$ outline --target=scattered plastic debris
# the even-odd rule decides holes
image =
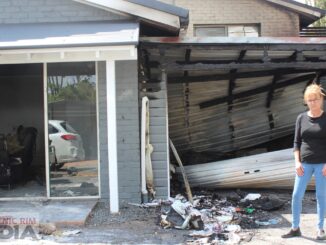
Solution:
[[[39,224],[38,229],[39,229],[38,232],[40,234],[49,235],[53,234],[56,230],[56,225],[52,223],[45,223],[43,224]]]
[[[272,225],[280,223],[282,219],[269,216],[265,210],[274,210],[284,206],[284,201],[278,199],[274,197],[263,196],[257,193],[245,193],[239,191],[233,192],[229,195],[223,196],[212,195],[208,192],[207,195],[193,196],[193,205],[183,196],[179,194],[174,198],[170,198],[166,201],[161,203],[161,220],[160,225],[165,228],[186,229],[191,229],[189,236],[193,238],[186,244],[238,244],[242,241],[249,242],[255,234],[245,229],[257,228],[260,226]]]
[[[241,227],[239,225],[235,225],[231,224],[232,225],[227,225],[225,229],[226,231],[231,232],[240,232],[241,231]]]
[[[82,232],[80,231],[82,230],[75,229],[77,230],[70,230],[62,232],[62,235],[65,236],[69,236],[76,235]]]
[[[270,219],[267,221],[261,221],[257,220],[254,222],[258,225],[265,226],[270,225],[274,225],[280,223],[281,220],[279,219]]]
[[[68,175],[75,176],[78,174],[78,169],[74,167],[71,167],[67,168],[67,171]]]
[[[249,214],[251,214],[256,210],[253,208],[245,208],[244,211]]]
[[[245,198],[241,199],[242,202],[247,200],[251,201],[259,199],[261,196],[261,194],[253,193],[249,193]]]
[[[62,193],[66,196],[75,196],[75,193],[74,192],[70,190],[67,190]]]

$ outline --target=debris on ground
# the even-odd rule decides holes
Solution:
[[[62,232],[62,235],[65,236],[71,236],[76,235],[81,233],[81,230],[77,229],[73,230],[70,230]]]
[[[78,169],[75,167],[69,167],[68,169],[67,167],[67,171],[68,175],[72,176],[76,176],[78,173]]]
[[[38,233],[41,234],[46,235],[50,235],[54,233],[57,229],[56,230],[56,225],[52,223],[46,223],[42,224],[39,224],[39,229]]]
[[[250,193],[246,195],[240,191],[238,193],[232,192],[225,196],[219,196],[209,193],[202,195],[194,195],[192,204],[183,196],[179,194],[169,200],[161,202],[161,214],[160,225],[165,229],[172,228],[192,231],[188,234],[191,238],[187,244],[238,244],[242,241],[250,241],[254,235],[254,232],[245,229],[254,229],[262,226],[275,225],[281,222],[281,219],[276,217],[270,217],[267,211],[280,209],[286,202],[279,199],[275,196],[263,196],[257,193]]]

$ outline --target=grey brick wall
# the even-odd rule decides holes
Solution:
[[[200,0],[202,1],[194,0],[161,0],[161,1],[189,9],[190,21],[186,36],[193,36],[193,25],[198,24],[260,24],[261,28],[261,35],[264,36],[278,37],[287,36],[299,36],[299,18],[298,14],[287,10],[286,9],[262,0]]]
[[[138,70],[137,61],[116,61],[116,75],[117,119],[118,169],[119,195],[120,202],[131,201],[141,203],[140,177],[140,143],[139,114],[138,91]]]
[[[69,0],[0,0],[0,24],[9,23],[28,23],[51,22],[61,22],[80,21],[113,20],[122,19],[126,17],[93,7],[89,6]]]

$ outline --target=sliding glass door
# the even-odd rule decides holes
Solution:
[[[47,93],[48,127],[48,146],[50,195],[52,197],[66,197],[99,196],[98,166],[97,111],[97,84],[95,62],[70,62],[68,63],[51,63],[47,64]]]

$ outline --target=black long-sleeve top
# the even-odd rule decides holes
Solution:
[[[302,162],[314,164],[315,163],[326,163],[326,115],[324,111],[320,117],[314,118],[308,116],[307,112],[305,112],[300,114],[297,118],[296,122],[294,142],[294,150],[299,150],[301,159]]]

